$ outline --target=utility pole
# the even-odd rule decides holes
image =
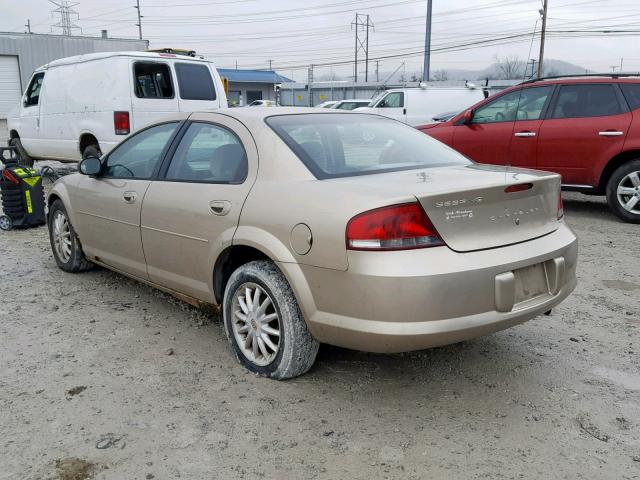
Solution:
[[[432,0],[427,0],[427,11],[425,31],[424,55],[423,72],[423,81],[428,83],[430,76],[430,64],[431,42],[432,18]]]
[[[379,60],[376,60],[376,82],[379,82]]]
[[[365,54],[365,81],[368,81],[368,61],[369,57],[368,46],[369,28],[374,26],[368,14],[367,15],[356,13],[355,20],[350,24],[355,30],[354,63],[354,83],[357,83],[358,70],[358,51],[363,50]],[[361,32],[364,32],[364,38],[361,38]]]
[[[30,23],[30,19],[27,19],[27,24],[25,24],[25,27],[27,27],[27,32],[25,32],[30,34],[32,33]]]
[[[542,23],[541,36],[540,51],[539,55],[538,64],[537,77],[541,78],[543,74],[543,68],[544,54],[546,31],[546,27],[548,7],[548,0],[543,0],[543,7],[540,12],[542,16]]]
[[[272,71],[272,64],[273,60],[271,59],[268,60],[269,66],[269,71]]]
[[[140,4],[140,0],[136,0],[136,5],[134,8],[138,9],[137,10],[138,23],[135,25],[138,26],[139,34],[139,39],[142,40],[142,29],[141,20],[143,17],[141,14]]]
[[[52,26],[53,27],[62,28],[62,34],[66,36],[71,36],[74,29],[80,29],[72,20],[72,16],[76,16],[78,19],[78,13],[72,8],[78,4],[78,2],[71,2],[67,0],[49,0],[50,3],[54,4],[57,8],[52,11],[52,15],[56,13],[60,14],[60,21]]]

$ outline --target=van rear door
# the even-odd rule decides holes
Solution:
[[[174,81],[169,62],[165,61],[133,59],[131,68],[133,73],[132,92],[132,121],[131,130],[135,131],[179,111],[177,87]]]
[[[213,71],[209,63],[201,62],[192,62],[176,60],[173,65],[175,70],[175,76],[177,80],[177,86],[179,101],[179,110],[183,112],[188,112],[208,110],[220,108],[221,100],[224,100],[224,106],[226,106],[226,100],[224,91],[216,87],[222,83],[217,81],[217,72]]]

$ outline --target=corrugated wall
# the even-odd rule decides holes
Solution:
[[[18,56],[21,81],[21,92],[25,88],[33,71],[37,68],[54,60],[71,56],[90,53],[114,51],[142,51],[148,49],[148,40],[137,40],[68,36],[56,35],[0,33],[0,55],[9,55]]]

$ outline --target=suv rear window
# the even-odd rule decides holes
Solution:
[[[615,90],[616,86],[609,84],[577,84],[575,85],[565,85],[561,87],[553,112],[552,118],[574,118],[616,115],[623,112]]]
[[[317,179],[323,179],[361,175],[394,171],[470,164],[468,160],[458,153],[419,131],[400,122],[383,117],[354,113],[317,114],[274,115],[266,119],[267,124],[279,135],[314,175]]]
[[[176,63],[175,67],[179,88],[181,98],[187,100],[216,100],[216,92],[209,68],[205,65],[190,63]]]
[[[636,84],[628,83],[620,84],[624,95],[628,103],[630,108],[633,110],[640,108],[640,83],[634,83]]]
[[[174,93],[169,67],[166,63],[144,62],[136,62],[134,65],[135,93],[138,98],[174,98]]]

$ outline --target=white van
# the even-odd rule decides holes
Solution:
[[[390,89],[381,93],[371,101],[370,106],[358,108],[353,111],[361,113],[374,113],[401,121],[412,126],[416,126],[434,122],[434,117],[444,111],[454,111],[459,112],[487,97],[483,89],[470,86],[464,87],[430,87],[422,86],[418,88],[410,88]]]
[[[11,145],[16,146],[25,159],[53,159],[63,161],[76,161],[86,156],[106,153],[131,133],[170,114],[227,107],[227,99],[221,79],[213,63],[204,60],[172,53],[130,52],[107,52],[76,56],[57,60],[37,69],[31,79],[19,105],[10,112],[7,121]]]

